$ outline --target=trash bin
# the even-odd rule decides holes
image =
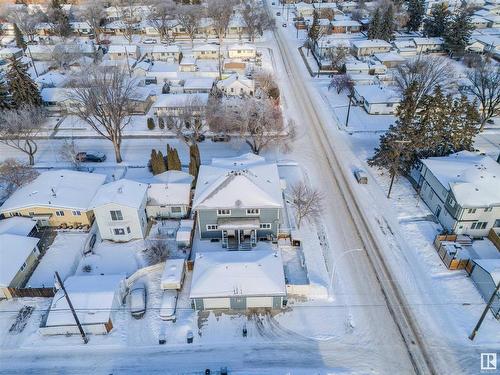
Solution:
[[[192,331],[188,331],[187,334],[187,342],[188,344],[193,343],[193,333]]]
[[[243,337],[247,337],[247,329],[246,324],[243,328],[242,333]]]
[[[165,334],[160,334],[159,337],[159,345],[163,345],[166,344],[166,338]]]
[[[220,372],[221,375],[228,375],[228,372],[227,367],[221,367]]]

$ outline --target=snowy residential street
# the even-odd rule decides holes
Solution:
[[[0,107],[0,375],[48,374],[101,375],[169,374],[197,375],[338,374],[454,375],[499,374],[500,340],[498,279],[500,269],[499,194],[500,132],[499,109],[479,124],[479,113],[463,94],[459,103],[450,94],[462,84],[473,64],[442,49],[442,36],[430,37],[422,31],[432,8],[424,0],[364,2],[246,0],[158,1],[102,3],[98,0],[83,0],[81,5],[52,1],[41,18],[28,13],[28,5],[15,4],[0,19],[0,52],[12,57],[1,57],[0,87],[17,71],[39,96],[16,96],[13,100],[40,100],[31,106]],[[412,128],[415,139],[396,138],[381,166],[372,160],[396,126],[428,121],[445,134],[445,114],[426,113],[406,124],[401,113],[408,107],[415,119],[421,102],[403,102],[415,92],[394,89],[398,65],[383,64],[390,58],[401,64],[410,64],[421,40],[432,45],[417,54],[428,58],[433,53],[458,71],[443,102],[452,103],[454,126],[472,134],[469,145],[455,144],[456,133],[437,157],[422,143],[423,157],[405,149],[425,136]],[[481,58],[500,47],[500,34],[493,33],[470,40]],[[411,30],[403,22],[416,1],[422,8],[419,24]],[[487,0],[482,5],[500,18],[500,4]],[[374,36],[396,26],[394,10],[402,19],[387,37]],[[31,34],[26,32],[22,16],[35,21]],[[341,67],[334,68],[335,53],[344,54]],[[480,317],[482,324],[473,341],[469,337]],[[54,26],[60,23],[72,28],[66,35]],[[19,133],[1,130],[17,122]],[[98,6],[97,24],[87,20]],[[439,95],[429,89],[426,105]],[[413,158],[418,161],[403,171],[403,163]],[[70,53],[72,42],[82,51]],[[480,30],[500,30],[489,24]],[[8,82],[10,91],[22,89]]]

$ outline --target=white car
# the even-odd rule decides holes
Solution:
[[[157,42],[157,40],[156,39],[148,38],[149,39],[144,39],[143,42],[145,44],[156,44]]]
[[[145,285],[142,283],[138,283],[133,286],[130,292],[130,308],[131,314],[134,318],[139,319],[143,317],[146,312],[146,299],[147,294]]]
[[[178,294],[177,290],[165,290],[163,293],[159,315],[162,320],[170,320],[175,322],[176,318],[176,306],[177,302]]]

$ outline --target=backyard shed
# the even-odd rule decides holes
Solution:
[[[185,268],[185,259],[167,259],[161,279],[161,289],[165,290],[170,289],[181,289],[184,276]]]

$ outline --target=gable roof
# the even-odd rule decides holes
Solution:
[[[85,210],[89,209],[90,204],[99,187],[104,183],[106,176],[101,174],[82,172],[67,170],[50,170],[42,173],[33,181],[16,190],[4,203],[0,208],[0,212],[5,212],[30,207],[39,207],[62,208],[81,210]]]
[[[18,217],[12,217],[0,220],[0,234],[12,234],[22,236],[27,236],[33,229],[37,225],[36,221],[30,218],[22,217],[16,216]]]
[[[197,253],[196,256],[190,293],[190,298],[228,297],[239,296],[257,296],[286,295],[286,290],[282,260],[279,252],[256,250],[251,251],[222,251]]]
[[[193,209],[228,208],[282,208],[282,194],[277,166],[276,164],[268,164],[263,157],[249,153],[238,157],[222,159],[214,158],[211,165],[201,165],[193,203]]]
[[[90,206],[94,208],[109,204],[113,204],[135,208],[140,208],[147,190],[147,185],[142,183],[126,179],[121,179],[101,186],[97,192]]]
[[[40,239],[32,237],[27,237],[14,234],[9,234],[5,233],[0,235],[0,242],[2,245],[0,249],[0,286],[9,286],[13,279],[20,270],[21,267],[38,243]]]

